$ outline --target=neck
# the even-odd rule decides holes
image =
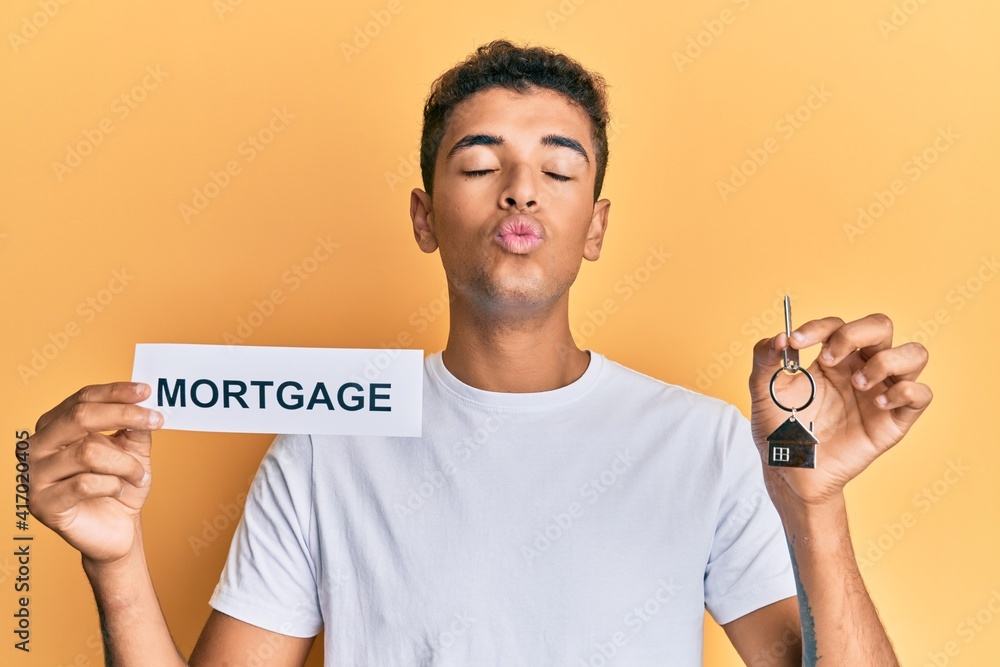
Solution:
[[[465,384],[487,391],[517,393],[548,391],[569,385],[581,377],[590,363],[590,355],[576,347],[569,328],[568,293],[553,306],[544,310],[511,317],[509,313],[482,314],[462,299],[452,300],[448,342],[442,353],[442,361],[449,372]]]

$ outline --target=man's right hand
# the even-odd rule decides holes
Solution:
[[[141,383],[122,382],[109,384],[86,386],[40,417],[33,435],[29,437],[30,490],[29,505],[31,513],[94,563],[112,563],[127,555],[139,531],[139,514],[150,490],[151,472],[150,460],[151,431],[160,428],[164,419],[157,411],[134,405],[149,396],[150,386]]]

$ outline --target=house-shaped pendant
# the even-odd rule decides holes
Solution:
[[[785,421],[773,432],[767,437],[768,445],[768,465],[773,466],[805,468],[815,468],[816,458],[816,446],[819,442],[812,432],[812,422],[808,430],[793,414],[789,419]]]

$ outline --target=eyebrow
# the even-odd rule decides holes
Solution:
[[[446,162],[451,160],[453,156],[462,150],[474,146],[502,146],[506,144],[503,136],[488,134],[470,134],[459,139],[446,155]],[[589,157],[584,147],[576,140],[562,135],[550,134],[543,136],[540,140],[540,145],[562,147],[568,148],[579,154],[589,164]]]

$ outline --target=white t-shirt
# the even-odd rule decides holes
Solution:
[[[325,628],[325,660],[332,665],[673,665],[701,665],[705,608],[721,624],[796,593],[784,532],[763,484],[761,465],[746,419],[733,405],[643,375],[591,351],[588,370],[574,383],[548,392],[492,393],[463,384],[444,367],[440,351],[425,358],[422,437],[277,436],[253,481],[220,581],[209,603],[216,609],[254,625],[287,635],[310,637]]]

